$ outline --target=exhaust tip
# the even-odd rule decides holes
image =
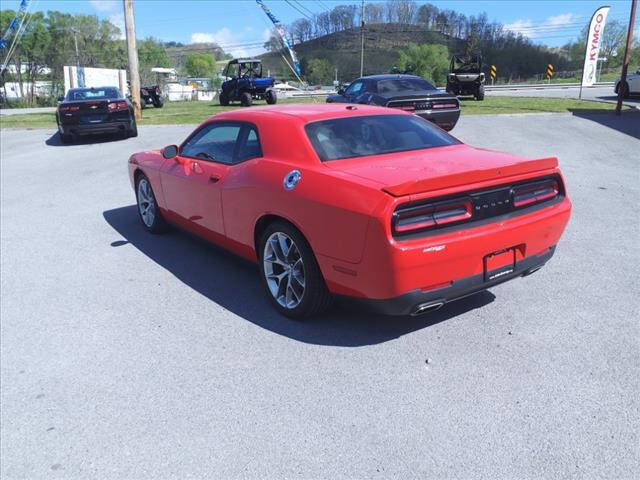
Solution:
[[[410,316],[417,316],[421,315],[438,310],[445,304],[442,300],[437,302],[428,303],[420,304],[415,307]]]
[[[524,277],[528,276],[536,272],[541,269],[544,265],[539,265],[539,266],[531,268],[521,275]]]

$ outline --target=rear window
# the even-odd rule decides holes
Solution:
[[[99,88],[95,89],[92,89],[69,91],[68,96],[68,100],[93,100],[108,99],[121,98],[119,90],[115,88]]]
[[[372,115],[328,120],[311,123],[305,126],[306,133],[321,162],[365,156],[424,149],[459,144],[460,142],[422,118],[410,115]]]
[[[425,80],[420,78],[400,78],[398,79],[394,79],[382,80],[377,82],[377,90],[379,94],[401,92],[409,90],[435,90],[435,87]]]

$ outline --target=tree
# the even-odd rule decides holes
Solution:
[[[334,68],[328,60],[315,58],[310,60],[306,65],[307,82],[313,85],[325,85],[330,83],[334,74]]]
[[[155,67],[172,67],[173,63],[162,43],[158,40],[150,37],[137,43],[140,77],[141,84],[145,85],[155,83],[155,76],[150,70]]]
[[[215,62],[212,55],[204,53],[192,53],[187,58],[185,64],[185,69],[189,76],[203,78],[213,76]]]
[[[421,76],[435,84],[442,84],[446,82],[446,77],[448,73],[449,59],[449,52],[447,47],[443,45],[417,44],[410,44],[406,48],[401,50],[397,66],[400,71],[410,71],[417,75]]]

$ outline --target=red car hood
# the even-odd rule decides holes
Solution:
[[[554,168],[558,165],[557,158],[553,157],[533,160],[528,160],[505,153],[476,148],[465,145],[456,145],[430,149],[331,161],[324,163],[330,168],[379,183],[384,191],[394,196],[407,195],[526,173]]]

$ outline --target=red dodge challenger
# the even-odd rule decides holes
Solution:
[[[181,145],[133,154],[128,163],[142,224],[151,233],[162,232],[172,223],[259,264],[264,289],[277,311],[297,319],[316,314],[327,308],[334,297],[347,297],[375,312],[394,315],[417,315],[440,308],[444,304],[540,269],[552,256],[570,216],[571,206],[556,158],[528,159],[468,146],[426,120],[406,112],[374,106],[334,104],[280,105],[237,110],[215,115],[200,125]]]

